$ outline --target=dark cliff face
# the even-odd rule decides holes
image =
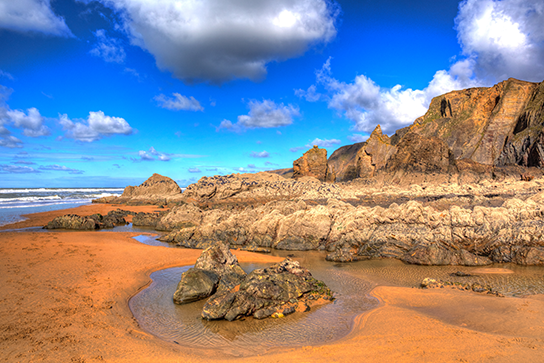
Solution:
[[[359,150],[367,143],[362,142],[341,147],[335,151],[328,160],[328,164],[332,167],[336,174],[336,181],[340,182],[354,179],[358,177],[358,173],[356,165],[356,157]]]
[[[403,159],[398,153],[398,146],[403,143],[403,150],[412,149],[411,154],[417,156],[404,161],[432,165],[434,155],[430,153],[419,154],[417,144],[411,148],[407,143],[433,140],[436,147],[440,146],[441,159],[446,161],[445,152],[451,152],[452,160],[463,160],[477,164],[501,167],[511,165],[527,167],[544,167],[544,83],[534,83],[510,79],[491,87],[482,87],[450,92],[434,98],[425,115],[419,118],[411,125],[399,130],[391,137],[382,134],[379,125],[366,142],[343,147],[335,152],[329,161],[338,171],[338,181],[345,181],[358,177],[367,178],[375,176],[378,171],[386,171],[385,165],[394,157],[396,161]],[[411,134],[421,135],[424,139],[417,138],[412,135],[406,139]],[[447,167],[449,173],[456,169]],[[421,160],[426,157],[432,158],[428,160]],[[343,161],[339,163],[340,155]]]

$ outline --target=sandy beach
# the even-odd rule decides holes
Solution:
[[[382,302],[380,307],[357,317],[353,331],[346,337],[326,345],[283,349],[261,356],[239,358],[211,349],[192,349],[165,342],[143,331],[133,317],[128,304],[129,299],[151,282],[150,273],[164,268],[193,264],[201,251],[148,246],[133,239],[136,233],[82,232],[51,231],[45,232],[20,232],[8,231],[0,234],[0,361],[7,362],[155,362],[206,362],[218,360],[257,362],[356,362],[412,362],[540,362],[544,345],[544,298],[537,296],[525,298],[501,298],[448,289],[428,290],[379,286],[371,293]],[[70,210],[47,212],[29,216],[28,220],[2,228],[9,229],[44,225],[56,216],[71,213],[83,214],[106,213],[118,206],[106,205],[89,205]],[[241,262],[277,262],[278,257],[233,250]],[[122,207],[136,211],[153,211],[155,207]]]

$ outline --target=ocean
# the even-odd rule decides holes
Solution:
[[[93,199],[114,195],[121,195],[125,188],[0,188],[0,226],[24,220],[25,218],[21,215],[61,209],[71,208],[91,203],[92,198]]]

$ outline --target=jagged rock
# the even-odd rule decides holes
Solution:
[[[82,217],[78,215],[72,214],[66,214],[68,215],[60,216],[55,218],[47,224],[44,228],[49,229],[62,229],[85,230],[95,230],[100,228],[100,224],[94,219],[90,217]]]
[[[246,316],[252,316],[258,319],[266,318],[275,314],[279,317],[294,312],[298,309],[307,310],[312,301],[321,299],[332,300],[332,292],[323,282],[313,278],[308,270],[300,266],[299,262],[289,259],[285,260],[268,268],[255,270],[248,274],[239,286],[223,293],[218,293],[210,298],[204,306],[201,317],[208,320],[223,319],[231,321]]]
[[[196,262],[194,267],[185,272],[181,275],[181,279],[173,296],[174,303],[179,304],[183,304],[203,299],[211,295],[217,291],[219,292],[229,290],[240,283],[246,274],[240,266],[236,257],[231,253],[227,244],[219,243],[204,250]]]
[[[334,251],[334,252],[327,254],[326,259],[327,261],[336,262],[341,262],[343,263],[348,262],[352,262],[361,260],[366,258],[361,256],[357,256],[356,251],[355,252],[352,250],[348,248],[339,248]]]
[[[336,177],[336,182],[348,181],[359,177],[359,173],[357,169],[357,157],[358,151],[366,144],[363,142],[343,146],[334,151],[328,160],[328,165],[334,170]]]
[[[327,160],[327,149],[321,149],[314,145],[313,148],[304,153],[303,156],[293,162],[293,178],[297,179],[301,177],[308,176],[314,177],[323,182],[323,181],[334,182],[336,178],[333,170],[329,166]]]
[[[391,144],[391,140],[388,136],[383,134],[380,125],[377,125],[362,148],[357,152],[356,159],[356,167],[358,172],[358,176],[362,178],[370,178],[374,176],[378,170],[384,168],[386,164],[391,157],[397,150],[395,146]]]

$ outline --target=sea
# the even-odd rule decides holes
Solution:
[[[71,208],[91,203],[93,199],[109,196],[120,196],[125,188],[0,188],[0,226],[26,220],[22,215],[55,210]]]

